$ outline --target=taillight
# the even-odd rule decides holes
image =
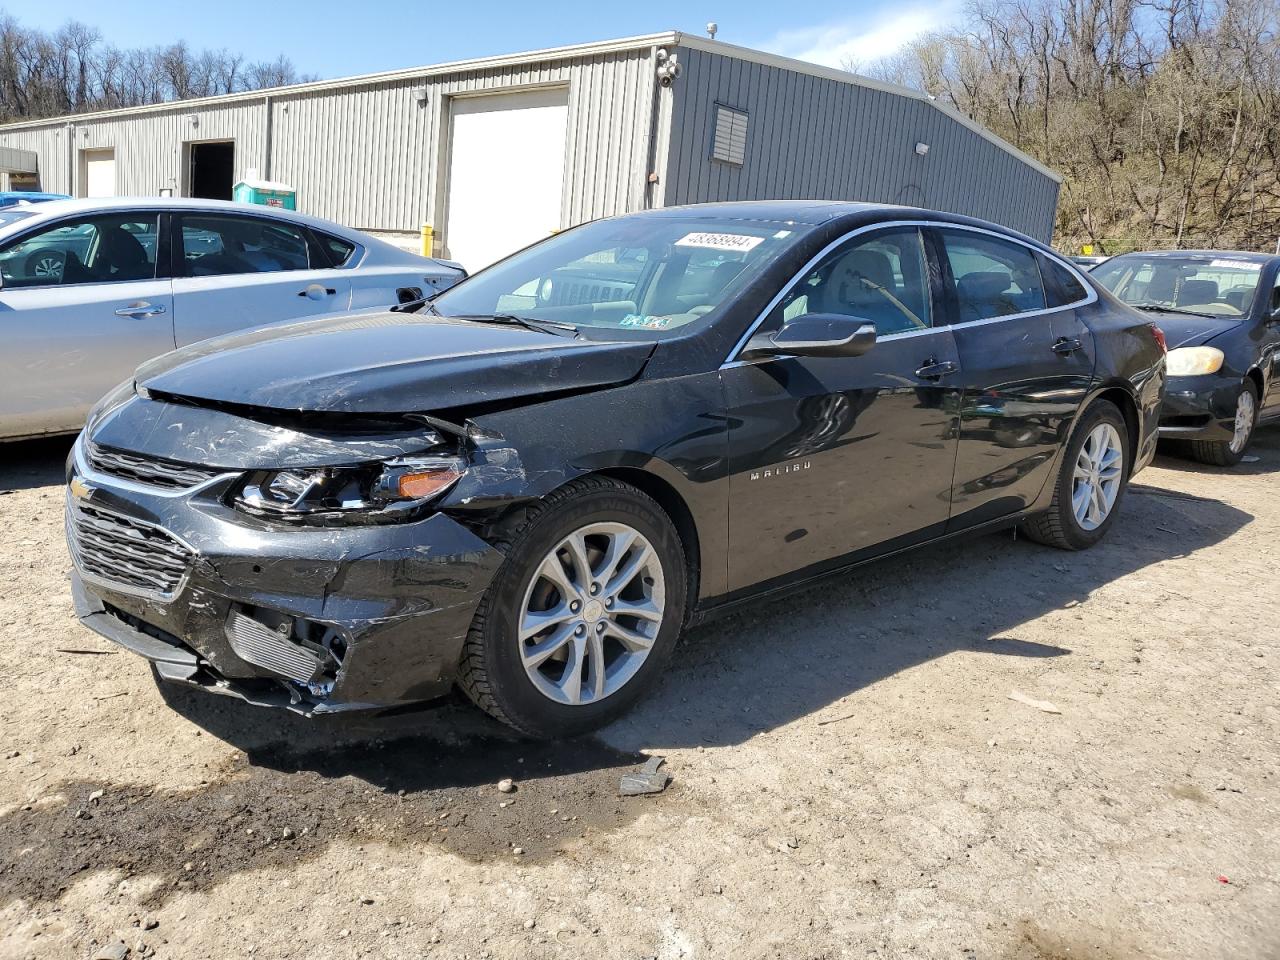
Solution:
[[[1159,326],[1154,323],[1149,324],[1149,325],[1154,338],[1163,353],[1167,353],[1167,342],[1165,334]]]

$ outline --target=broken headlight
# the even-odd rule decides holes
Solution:
[[[233,492],[232,503],[245,512],[258,516],[313,522],[384,522],[408,518],[415,510],[449,489],[465,473],[465,463],[460,457],[437,456],[398,459],[381,463],[342,467],[324,467],[251,472]]]

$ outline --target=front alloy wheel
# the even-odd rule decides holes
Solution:
[[[1241,385],[1236,400],[1231,439],[1226,441],[1212,441],[1192,440],[1189,445],[1189,452],[1192,458],[1202,463],[1223,467],[1233,466],[1239,462],[1250,445],[1257,419],[1259,397],[1257,387],[1251,379],[1246,379]]]
[[[663,624],[665,605],[665,576],[654,549],[641,533],[624,523],[591,523],[571,533],[547,553],[525,591],[519,637],[521,659],[528,677],[538,691],[557,703],[571,705],[598,702],[618,691],[634,677],[650,653]]]
[[[506,518],[493,532],[491,542],[506,555],[477,610],[459,661],[459,686],[482,709],[525,734],[542,738],[568,737],[594,729],[617,717],[644,695],[663,669],[683,625],[692,572],[677,529],[660,505],[641,491],[613,478],[595,476],[578,479]]]

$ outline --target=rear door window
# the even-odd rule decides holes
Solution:
[[[957,322],[966,323],[1047,309],[1047,303],[1043,283],[1035,254],[1030,248],[990,236],[966,231],[941,230],[946,257],[950,265],[959,314]]]
[[[178,219],[179,226],[178,235],[186,276],[192,277],[273,272],[312,269],[311,252],[304,230],[290,223],[257,217],[182,214]]]

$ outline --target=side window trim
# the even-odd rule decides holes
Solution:
[[[796,284],[805,278],[813,268],[838,246],[863,233],[893,227],[918,227],[927,233],[931,230],[952,229],[979,233],[1020,245],[1036,253],[1046,253],[1043,248],[1013,236],[981,227],[935,220],[901,220],[869,224],[854,229],[831,241],[800,268],[781,288],[746,329],[727,356],[722,366],[740,363],[739,354],[756,331]],[[1098,296],[1094,286],[1074,267],[1055,255],[1054,260],[1068,269],[1081,283],[1088,296],[1083,300],[1067,305],[971,322],[967,326],[999,322],[1088,305],[1097,302]],[[890,336],[918,336],[925,333],[951,329],[954,324],[949,323],[945,326],[934,326],[927,330],[888,335]]]

